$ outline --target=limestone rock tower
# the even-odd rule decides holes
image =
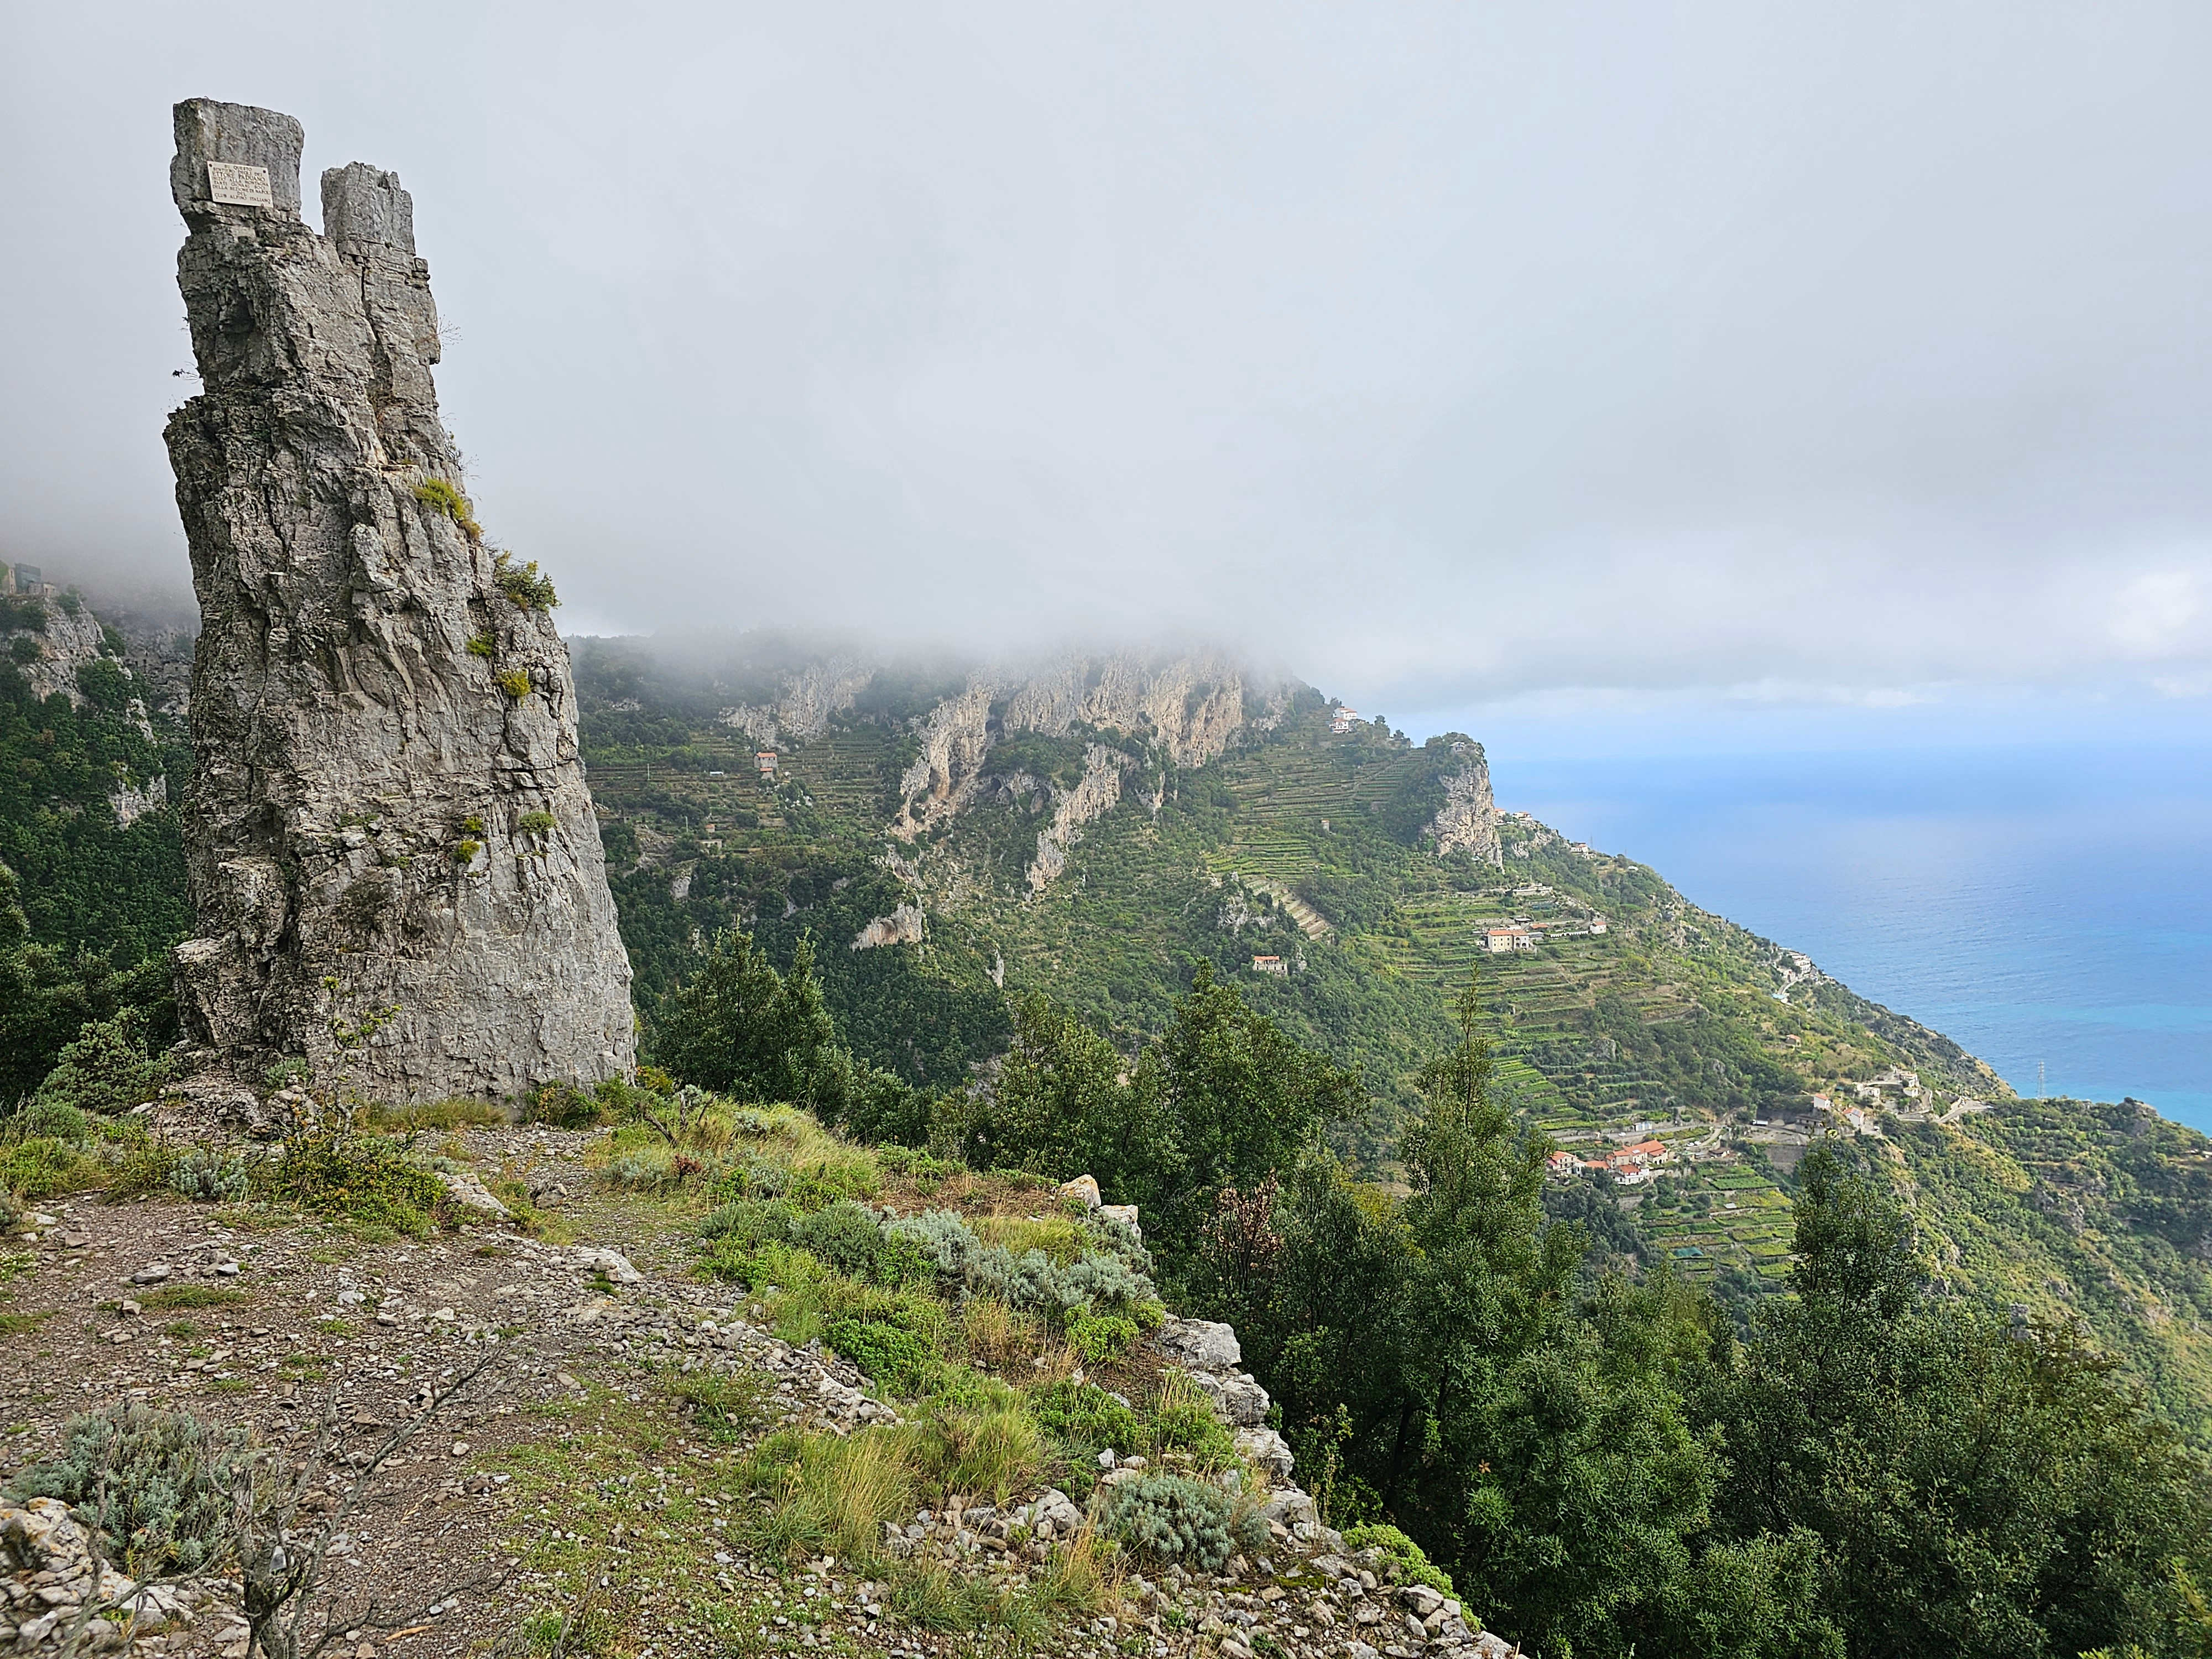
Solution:
[[[571,665],[534,573],[494,554],[472,518],[453,441],[440,420],[430,369],[441,355],[427,265],[415,252],[410,198],[395,175],[358,163],[322,175],[323,235],[300,217],[301,125],[275,112],[197,99],[177,106],[171,191],[189,228],[178,270],[204,390],[172,416],[166,433],[202,616],[191,702],[196,769],[183,809],[197,934],[177,951],[179,1005],[189,1035],[248,1081],[286,1057],[337,1071],[366,1095],[396,1100],[514,1093],[547,1081],[591,1083],[629,1069],[635,1052],[629,979],[580,756]]]

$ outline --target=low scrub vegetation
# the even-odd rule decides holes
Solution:
[[[9,1484],[15,1497],[56,1497],[70,1504],[82,1519],[105,1533],[106,1552],[135,1576],[194,1571],[217,1565],[234,1504],[233,1490],[247,1471],[247,1437],[242,1430],[213,1430],[189,1413],[134,1404],[72,1418],[64,1430],[64,1447],[58,1457],[28,1469]]]

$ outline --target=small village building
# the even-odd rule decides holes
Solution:
[[[763,777],[774,777],[777,774],[778,757],[776,750],[757,751],[754,757],[757,772]]]
[[[1252,971],[1286,976],[1289,970],[1281,956],[1254,954],[1251,958]]]
[[[1486,929],[1484,940],[1489,954],[1495,956],[1510,954],[1517,951],[1533,952],[1536,947],[1536,937],[1528,928],[1518,927]]]
[[[1601,915],[1592,915],[1589,926],[1589,932],[1594,935],[1605,935],[1607,930],[1607,925],[1605,918]]]
[[[1357,710],[1345,706],[1339,706],[1333,712],[1331,725],[1331,732],[1340,735],[1348,734],[1352,726],[1360,719]]]

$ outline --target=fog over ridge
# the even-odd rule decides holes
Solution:
[[[447,328],[440,389],[487,527],[556,576],[568,632],[820,628],[994,660],[1025,643],[1223,641],[1369,709],[1545,699],[1871,707],[2033,693],[2189,705],[2212,693],[2212,325],[2203,9],[1666,6],[1534,15],[1451,7],[1124,9],[1108,17],[975,5],[848,16],[667,5],[611,17],[580,6],[391,6],[373,31],[330,6],[266,13],[224,4],[21,17],[0,78],[8,170],[27,237],[0,272],[9,388],[0,417],[0,552],[88,582],[181,588],[185,568],[159,427],[189,382],[165,176],[170,103],[192,94],[267,103],[306,124],[308,173],[359,158],[401,173]]]

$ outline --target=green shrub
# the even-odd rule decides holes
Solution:
[[[1136,1321],[1125,1316],[1096,1314],[1086,1310],[1078,1312],[1068,1322],[1067,1334],[1070,1343],[1087,1362],[1095,1364],[1109,1363],[1126,1355],[1140,1334]]]
[[[1110,1447],[1124,1453],[1139,1449],[1149,1443],[1141,1424],[1132,1408],[1095,1384],[1065,1380],[1040,1389],[1032,1396],[1031,1408],[1042,1428],[1056,1438],[1097,1451]]]
[[[1430,1561],[1419,1546],[1397,1528],[1383,1522],[1351,1527],[1343,1534],[1347,1547],[1356,1551],[1374,1547],[1399,1563],[1401,1580],[1425,1584],[1449,1597],[1457,1594],[1449,1575]]]
[[[125,1139],[109,1158],[105,1182],[109,1201],[175,1191],[173,1181],[184,1153],[183,1147],[142,1133]]]
[[[886,1321],[870,1318],[844,1318],[830,1322],[823,1332],[826,1344],[860,1368],[881,1388],[897,1395],[912,1395],[925,1392],[941,1370],[941,1361],[927,1337]]]
[[[502,551],[495,556],[493,580],[502,593],[519,607],[526,611],[554,609],[560,603],[550,579],[540,574],[537,562],[531,561],[519,566],[514,563],[510,554]]]
[[[125,1010],[110,1019],[86,1023],[75,1038],[62,1048],[56,1065],[40,1085],[36,1097],[41,1103],[70,1107],[82,1112],[113,1116],[151,1098],[164,1074],[163,1064],[144,1052],[144,1019],[137,1010]]]
[[[465,838],[456,842],[452,850],[451,858],[456,865],[465,867],[471,864],[482,848],[481,843],[475,840]]]
[[[33,1097],[7,1125],[11,1133],[22,1138],[46,1137],[70,1140],[84,1140],[91,1133],[90,1121],[80,1109],[55,1101]]]
[[[51,1497],[68,1502],[83,1523],[105,1526],[109,1548],[131,1574],[143,1577],[156,1572],[206,1571],[218,1566],[228,1543],[234,1488],[249,1457],[245,1430],[213,1431],[189,1413],[134,1404],[71,1418],[65,1426],[61,1456],[23,1472],[10,1486],[17,1498]]]
[[[434,1174],[409,1161],[392,1143],[374,1135],[317,1128],[287,1139],[280,1158],[259,1161],[252,1171],[252,1183],[264,1197],[291,1202],[316,1212],[416,1235],[424,1232],[445,1197],[445,1188]]]
[[[414,494],[418,501],[448,517],[472,539],[481,538],[481,526],[473,518],[471,504],[454,485],[441,478],[430,477],[415,486]]]
[[[814,1255],[842,1274],[878,1282],[895,1282],[895,1273],[890,1271],[895,1243],[867,1210],[848,1200],[842,1200],[797,1218],[790,1227],[790,1242]],[[906,1246],[906,1260],[919,1261],[910,1245]]]
[[[493,636],[488,634],[479,634],[471,637],[467,642],[466,648],[470,654],[489,660],[495,655],[496,643]]]
[[[522,835],[540,835],[549,833],[556,827],[557,820],[553,814],[541,811],[532,811],[521,814],[515,821],[515,833]]]
[[[1175,1562],[1205,1572],[1219,1572],[1238,1549],[1256,1550],[1267,1540],[1267,1530],[1255,1511],[1240,1509],[1219,1487],[1182,1476],[1147,1475],[1109,1488],[1103,1516],[1103,1529],[1127,1547],[1163,1562]]]
[[[513,700],[519,702],[528,697],[532,690],[532,682],[528,674],[520,669],[505,672],[497,677],[497,682],[502,690]]]
[[[248,1178],[244,1158],[216,1146],[186,1147],[177,1154],[168,1171],[167,1182],[172,1190],[191,1200],[217,1202],[241,1202],[248,1194]]]
[[[103,1167],[99,1159],[74,1140],[50,1136],[34,1136],[11,1139],[0,1146],[0,1194],[28,1201],[103,1184]]]
[[[547,1084],[526,1096],[521,1115],[523,1122],[567,1129],[579,1129],[597,1126],[602,1120],[602,1103],[592,1095],[568,1084]]]
[[[1146,1438],[1158,1450],[1178,1449],[1190,1453],[1200,1467],[1209,1470],[1232,1467],[1238,1462],[1232,1434],[1218,1418],[1211,1403],[1185,1376],[1171,1375],[1153,1407]]]

